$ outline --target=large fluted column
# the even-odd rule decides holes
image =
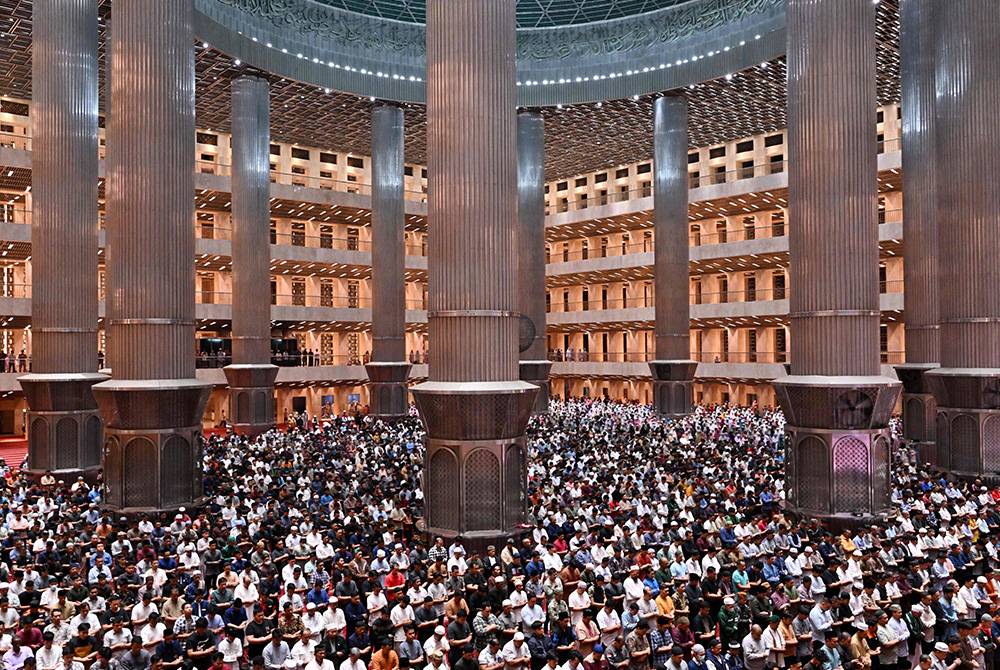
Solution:
[[[270,330],[269,155],[269,85],[265,79],[243,75],[232,82],[232,207],[233,229],[232,252],[233,299],[232,316],[233,363],[224,368],[230,391],[229,396],[230,416],[236,430],[247,435],[256,435],[272,427],[275,422],[274,382],[279,369],[270,362]]]
[[[939,229],[940,368],[926,372],[938,405],[937,434],[939,465],[959,475],[996,475],[1000,470],[1000,291],[1000,271],[996,260],[1000,255],[1000,166],[996,161],[1000,140],[995,131],[1000,119],[1000,52],[996,48],[996,35],[1000,27],[1000,4],[990,0],[956,0],[937,13],[936,102],[938,171],[937,176],[939,220],[948,222]]]
[[[789,231],[792,341],[791,375],[775,380],[778,399],[787,417],[786,503],[790,511],[823,517],[879,515],[889,510],[890,462],[888,421],[900,391],[899,382],[881,375],[878,342],[879,318],[875,111],[875,5],[869,0],[787,0],[788,62],[789,208],[795,223]]]
[[[408,415],[408,391],[406,382],[411,365],[406,360],[405,332],[404,179],[404,111],[398,106],[385,104],[374,107],[372,121],[372,326],[373,342],[372,361],[365,366],[369,379],[369,402],[372,414],[385,418],[402,417]]]
[[[906,363],[895,368],[904,385],[903,402],[904,436],[917,443],[922,462],[937,460],[933,450],[936,413],[936,403],[923,373],[938,366],[939,353],[937,220],[935,175],[937,167],[935,148],[935,76],[934,39],[938,30],[933,16],[936,0],[906,0],[901,6],[902,151],[905,204],[904,229],[907,253],[904,267],[905,291],[905,307]]]
[[[544,119],[541,112],[524,110],[517,115],[518,271],[517,275],[521,326],[520,351],[522,358],[519,363],[520,379],[536,385],[539,390],[534,403],[534,413],[547,412],[549,395],[549,373],[551,365],[547,358],[546,331],[544,205]]]
[[[538,387],[518,380],[518,329],[516,263],[515,0],[429,0],[427,10],[428,115],[430,337],[431,357],[429,381],[412,389],[427,430],[426,513],[428,531],[452,537],[460,534],[472,545],[484,544],[515,530],[525,519],[525,428]]]
[[[108,302],[112,304],[110,366],[114,378],[93,388],[106,425],[104,456],[105,504],[129,511],[164,509],[193,504],[202,497],[200,430],[209,387],[195,378],[194,351],[194,115],[193,0],[114,0],[112,111],[108,138],[111,159],[107,167],[108,234]]]
[[[654,404],[660,415],[676,417],[689,413],[693,403],[693,379],[697,364],[690,356],[688,201],[688,101],[682,96],[666,95],[656,99],[654,105],[654,270],[655,292],[655,360],[649,363],[654,383]]]
[[[98,8],[92,0],[34,0],[33,9],[32,125],[33,129],[32,176],[33,197],[32,262],[33,289],[32,302],[33,338],[32,373],[19,378],[28,402],[28,470],[35,476],[51,470],[63,479],[84,475],[95,478],[99,470],[103,427],[90,386],[107,377],[97,374],[97,293],[98,63]]]

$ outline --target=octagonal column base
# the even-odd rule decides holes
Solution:
[[[778,402],[787,418],[785,461],[785,506],[790,513],[821,518],[832,523],[860,523],[883,516],[890,511],[891,457],[891,436],[888,423],[901,390],[899,381],[886,377],[785,376],[774,381]]]
[[[653,403],[656,410],[659,415],[666,418],[679,418],[690,414],[693,406],[693,381],[697,365],[697,361],[687,360],[655,360],[648,363],[653,379]]]
[[[91,483],[96,482],[100,471],[101,451],[103,440],[103,425],[91,387],[96,383],[106,380],[108,376],[92,373],[44,374],[32,373],[18,378],[28,403],[26,432],[29,441],[27,474],[36,479],[49,472],[58,480],[69,481],[81,476]]]
[[[958,478],[986,478],[995,481],[1000,478],[1000,368],[937,368],[924,373],[928,386],[935,399],[937,408],[935,432],[937,467]]]
[[[427,430],[424,482],[425,500],[425,528],[428,533],[450,538],[458,537],[475,546],[503,543],[505,539],[524,530],[526,517],[526,439],[524,434],[538,388],[523,381],[505,382],[427,382],[412,388],[416,404]]]
[[[401,361],[397,362],[371,362],[364,365],[369,379],[369,414],[384,419],[400,419],[409,416],[408,388],[407,381],[410,370],[412,366],[409,362]]]
[[[201,420],[212,386],[193,379],[168,380],[113,380],[95,385],[93,391],[106,425],[104,447],[104,507],[124,513],[152,513],[197,506],[203,502]]]
[[[229,415],[231,424],[236,432],[252,438],[274,427],[276,420],[274,393],[274,384],[278,371],[278,367],[270,364],[233,364],[223,368],[229,387]]]
[[[552,363],[547,360],[524,360],[519,362],[519,380],[530,383],[538,387],[538,393],[536,394],[532,414],[547,414],[550,395],[549,378]]]

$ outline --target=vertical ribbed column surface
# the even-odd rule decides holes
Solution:
[[[270,335],[269,156],[269,86],[266,80],[245,75],[232,82],[232,205],[233,227],[232,257],[233,305],[232,309],[233,361],[237,364],[270,364]]]
[[[937,162],[935,151],[935,72],[934,41],[937,30],[933,14],[937,0],[905,0],[901,6],[902,163],[905,200],[904,232],[907,256],[904,263],[906,359],[908,363],[937,363],[939,355],[938,293],[937,191],[935,181]]]
[[[32,271],[33,373],[69,373],[96,371],[97,287],[98,71],[98,14],[94,0],[34,0],[33,9],[32,125],[33,129],[32,175],[33,218],[32,233]]]
[[[431,229],[428,258],[430,299],[429,327],[431,347],[430,380],[451,382],[516,380],[518,376],[518,325],[516,316],[515,237],[516,178],[515,103],[515,4],[513,0],[429,0],[427,8],[429,218]]]
[[[655,296],[655,331],[656,359],[661,360],[681,360],[690,358],[688,204],[688,107],[687,100],[680,96],[669,95],[656,98],[654,105],[654,256]]]
[[[791,288],[792,372],[796,375],[879,375],[878,325],[879,321],[875,106],[875,5],[869,0],[787,0],[788,69],[789,204],[794,225],[789,230]]]
[[[544,196],[544,118],[539,111],[522,111],[517,116],[518,269],[519,311],[532,322],[534,333],[531,344],[521,355],[521,359],[539,361],[547,359],[546,334]]]
[[[1000,112],[1000,55],[995,38],[1000,27],[1000,4],[992,0],[955,0],[937,15],[940,38],[937,60],[936,82],[939,218],[947,223],[939,234],[940,266],[941,367],[949,368],[1000,368],[1000,188],[1000,166],[996,158],[1000,148],[1000,136],[995,132]]]
[[[108,168],[108,300],[115,318],[110,322],[111,352],[110,362],[116,380],[194,378],[194,178],[194,115],[193,0],[117,0],[112,7],[115,15],[111,124],[108,141],[114,148]]]
[[[374,108],[372,119],[372,320],[373,347],[372,360],[378,362],[400,362],[406,360],[405,338],[404,191],[404,124],[403,109],[394,105],[379,105]]]

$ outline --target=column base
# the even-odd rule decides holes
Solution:
[[[774,381],[778,402],[787,418],[785,460],[785,507],[790,513],[827,520],[836,523],[860,523],[887,515],[891,508],[890,494],[891,476],[891,434],[888,423],[901,390],[899,382],[891,378],[878,376],[866,377],[788,376]]]
[[[400,419],[409,416],[409,409],[407,380],[412,365],[408,362],[401,361],[397,362],[371,362],[364,365],[369,379],[369,414],[384,419]]]
[[[36,479],[47,473],[67,482],[81,476],[91,483],[97,482],[100,470],[104,428],[91,387],[96,383],[107,380],[107,376],[95,373],[40,374],[32,373],[18,378],[30,409],[27,414],[28,460],[27,474]]]
[[[270,364],[232,364],[223,368],[229,387],[229,412],[230,422],[237,433],[253,438],[274,427],[276,420],[274,392],[274,384],[278,371],[278,367]]]
[[[936,464],[939,468],[957,477],[968,478],[1000,478],[1000,368],[938,368],[924,373],[937,405],[936,427],[937,459]]]
[[[666,418],[679,418],[690,414],[693,406],[693,381],[697,365],[697,361],[687,360],[655,360],[648,363],[653,379],[653,405],[659,415]]]
[[[93,391],[106,425],[104,447],[104,507],[123,513],[151,513],[199,505],[203,500],[201,422],[212,386],[194,379],[170,379],[166,380],[111,380],[94,386]]]
[[[424,479],[425,503],[425,528],[428,533],[452,538],[460,536],[466,541],[484,545],[501,543],[524,528],[526,519],[526,439],[524,434],[538,388],[523,381],[505,382],[425,382],[412,389],[416,404],[427,430]]]
[[[539,387],[535,399],[531,414],[542,414],[547,413],[550,394],[549,381],[549,376],[552,363],[547,360],[524,360],[519,362],[519,379]]]

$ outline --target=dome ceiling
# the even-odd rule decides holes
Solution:
[[[517,0],[517,20],[519,28],[541,28],[563,26],[622,18],[681,4],[688,0]],[[371,16],[410,23],[423,24],[426,18],[426,0],[314,0],[322,4]]]

